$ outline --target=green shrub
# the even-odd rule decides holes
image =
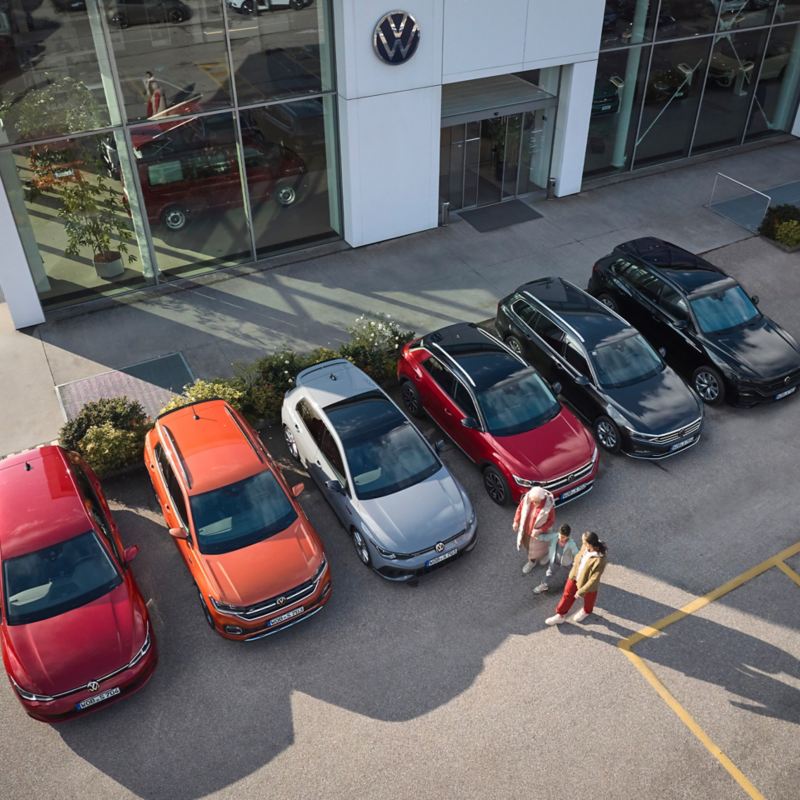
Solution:
[[[142,457],[145,431],[144,427],[128,430],[117,428],[110,422],[90,427],[80,442],[80,451],[98,476],[103,477],[134,464],[141,462]]]
[[[242,382],[238,378],[228,379],[217,378],[213,380],[197,380],[192,384],[185,386],[182,394],[176,396],[170,400],[160,413],[164,413],[190,404],[212,399],[222,399],[238,410],[242,409],[245,392]]]
[[[784,204],[768,208],[760,225],[758,232],[762,235],[777,241],[777,229],[780,224],[792,221],[800,221],[800,206],[788,204]]]
[[[795,247],[800,245],[800,220],[789,220],[776,225],[775,234],[775,240],[789,247]]]
[[[375,320],[362,316],[356,319],[355,324],[348,329],[351,340],[340,348],[340,354],[365,372],[378,383],[383,385],[390,384],[395,380],[397,359],[403,346],[414,337],[414,332],[402,329],[387,316],[379,315]]]
[[[140,403],[124,397],[116,397],[89,402],[85,405],[74,419],[66,423],[61,429],[59,436],[60,443],[65,449],[81,451],[81,442],[90,428],[108,423],[114,428],[121,430],[135,430],[144,429],[147,425],[148,421],[143,408]]]

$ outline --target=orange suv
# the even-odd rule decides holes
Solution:
[[[330,575],[322,543],[296,499],[305,486],[301,483],[289,488],[280,470],[249,423],[222,399],[193,404],[161,415],[145,439],[145,463],[166,522],[195,583],[206,620],[223,637],[238,640],[251,640],[267,636],[317,614],[331,597]]]

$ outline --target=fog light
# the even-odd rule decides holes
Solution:
[[[225,632],[234,635],[240,635],[244,633],[243,628],[233,625],[225,625],[224,628]]]

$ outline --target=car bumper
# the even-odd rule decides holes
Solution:
[[[544,486],[553,494],[556,506],[560,507],[587,494],[592,490],[599,468],[599,456],[590,471],[579,479],[554,489]],[[512,498],[515,505],[520,502],[521,497],[530,490],[511,481]]]
[[[636,440],[627,439],[622,449],[625,454],[635,459],[648,460],[661,460],[678,454],[691,448],[699,442],[703,431],[699,431],[690,437],[670,444],[658,444],[641,442]]]
[[[81,691],[50,702],[35,702],[19,698],[28,715],[37,720],[50,723],[57,723],[80,717],[109,706],[132,695],[144,687],[152,676],[158,661],[156,642],[154,637],[151,647],[142,660],[133,667],[101,684],[97,691]],[[76,705],[82,701],[114,688],[121,689],[119,694],[82,710],[77,710]]]
[[[734,386],[729,396],[731,404],[740,407],[749,407],[776,402],[792,397],[800,393],[800,382],[783,387]]]

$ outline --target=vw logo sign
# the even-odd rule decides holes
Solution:
[[[405,11],[393,11],[383,16],[376,25],[373,36],[373,45],[375,52],[379,58],[388,64],[393,65],[402,64],[411,58],[417,50],[420,37],[420,29],[415,19]]]
[[[276,603],[278,606],[282,606],[285,604],[286,600],[285,596],[281,596],[277,598]]]
[[[87,687],[90,691],[95,692],[100,688],[100,683],[96,681],[92,681],[88,683]]]
[[[444,550],[445,545],[441,542],[437,542],[435,546],[435,550],[440,553]]]

